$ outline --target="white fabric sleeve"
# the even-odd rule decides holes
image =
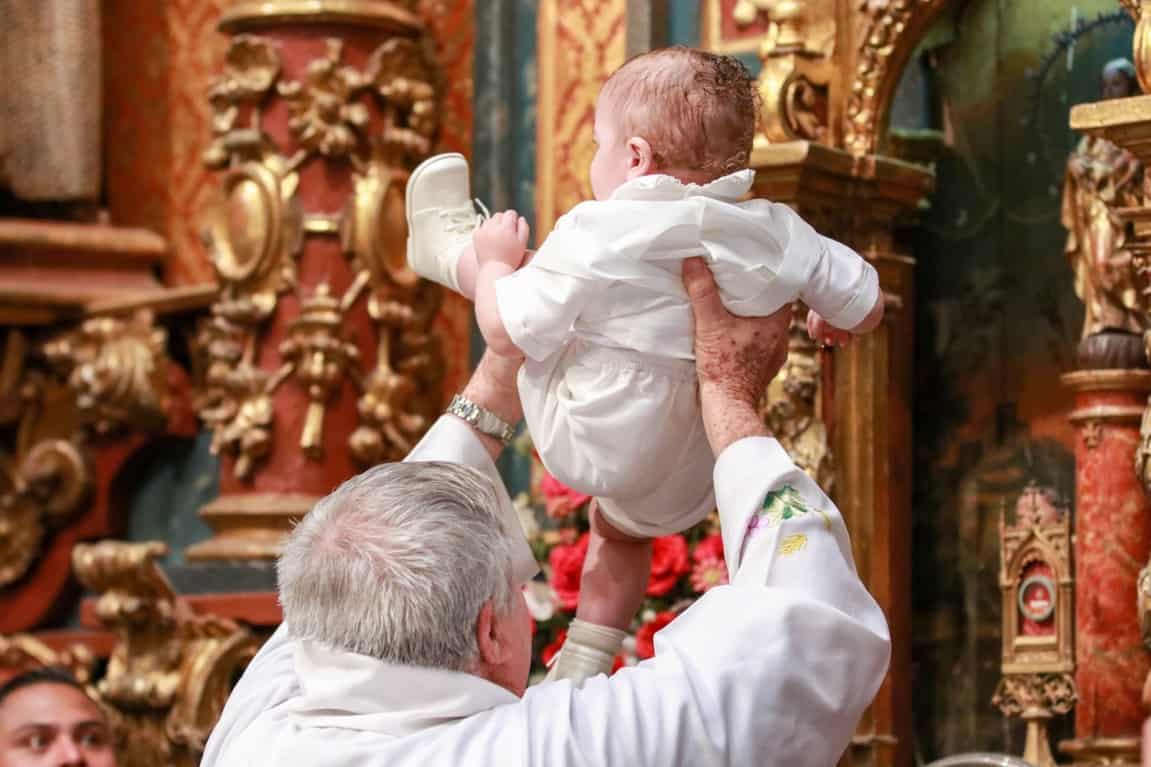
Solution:
[[[252,660],[229,697],[224,709],[206,745],[201,767],[213,767],[221,760],[232,738],[237,737],[262,713],[300,695],[301,691],[293,660],[293,647],[286,624],[281,624]],[[528,582],[538,571],[538,565],[524,536],[514,507],[492,459],[470,426],[457,417],[444,415],[437,420],[404,461],[442,461],[463,464],[478,469],[491,479],[500,503],[499,513],[502,524],[513,538],[513,571],[518,583]]]
[[[859,718],[876,693],[888,667],[890,642],[885,616],[857,577],[843,520],[835,507],[770,438],[749,438],[731,445],[716,462],[715,482],[725,544],[742,549],[742,557],[728,550],[731,584],[712,589],[655,637],[656,657],[608,677],[595,677],[576,690],[566,680],[530,688],[522,703],[530,754],[525,764],[732,765],[834,765],[849,744]],[[781,497],[790,504],[782,514]]]
[[[865,319],[881,298],[878,275],[874,267],[853,250],[833,239],[817,235],[817,243],[813,251],[814,262],[805,287],[800,296],[804,303],[819,314],[832,325],[843,330],[852,330]]]
[[[591,293],[594,281],[549,270],[530,263],[515,272],[495,282],[497,306],[501,320],[512,341],[527,356],[535,361],[542,361],[564,346],[571,335],[573,326]]]

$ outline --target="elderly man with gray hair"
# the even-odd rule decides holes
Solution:
[[[507,425],[522,417],[514,380],[520,361],[486,354],[463,393],[403,463],[378,466],[345,483],[317,505],[290,536],[278,566],[285,621],[258,654],[235,689],[207,746],[203,764],[212,767],[259,765],[504,765],[547,767],[570,765],[833,765],[848,746],[858,718],[881,684],[888,663],[889,639],[885,618],[856,575],[846,529],[837,508],[767,434],[757,408],[760,396],[785,359],[790,307],[769,318],[737,318],[726,311],[704,262],[693,258],[684,265],[684,281],[695,317],[695,351],[703,419],[717,460],[714,481],[731,584],[714,588],[655,637],[656,657],[576,687],[568,681],[546,682],[527,690],[531,620],[520,590],[537,570],[493,462],[503,448]]]

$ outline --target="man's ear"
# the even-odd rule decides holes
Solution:
[[[506,662],[509,649],[503,637],[495,609],[490,599],[482,605],[476,622],[477,642],[480,660],[487,665],[497,666]]]
[[[629,166],[627,175],[628,179],[637,178],[655,172],[656,166],[654,154],[649,142],[645,139],[637,136],[628,139],[626,143],[629,154]]]

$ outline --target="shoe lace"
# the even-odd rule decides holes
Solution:
[[[462,233],[470,233],[484,220],[490,217],[490,213],[486,207],[479,199],[454,209],[445,209],[439,213],[446,221],[446,229],[453,232]],[[478,213],[476,207],[480,209]]]

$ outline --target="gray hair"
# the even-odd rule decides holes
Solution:
[[[490,599],[500,614],[510,609],[513,592],[511,540],[498,515],[499,501],[490,479],[476,469],[440,461],[381,464],[347,481],[318,503],[290,534],[277,565],[280,599],[291,636],[394,663],[467,671],[478,655],[475,626],[482,605]]]

